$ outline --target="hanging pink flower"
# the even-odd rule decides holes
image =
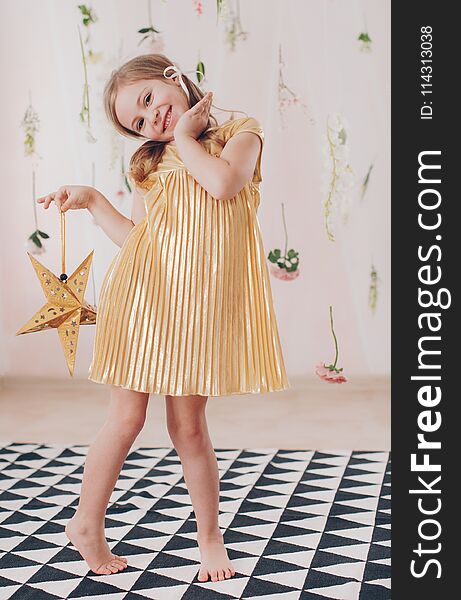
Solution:
[[[342,383],[347,382],[347,378],[342,374],[343,368],[339,368],[336,366],[337,364],[339,352],[337,339],[334,330],[333,323],[332,306],[330,306],[330,325],[335,344],[335,351],[336,349],[335,359],[334,363],[327,365],[324,363],[320,363],[316,365],[316,374],[323,380],[329,383]]]
[[[346,377],[341,373],[342,369],[334,369],[330,370],[331,366],[332,365],[326,366],[321,363],[316,366],[316,373],[321,379],[330,383],[342,383],[347,381]]]
[[[197,14],[200,15],[203,13],[203,5],[201,1],[199,0],[194,0],[194,7]]]
[[[284,72],[285,64],[282,57],[282,51],[281,44],[279,44],[279,60],[278,91],[278,106],[281,122],[282,129],[285,129],[286,125],[285,120],[285,113],[289,108],[294,107],[300,108],[312,125],[314,123],[314,119],[309,114],[308,107],[302,100],[301,96],[287,85],[284,80]]]
[[[288,271],[285,269],[281,268],[276,264],[270,263],[269,267],[271,273],[274,277],[284,281],[289,281],[297,278],[300,272],[299,268],[293,271]]]

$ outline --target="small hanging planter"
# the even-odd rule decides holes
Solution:
[[[288,243],[288,236],[284,213],[284,205],[282,201],[282,215],[285,232],[285,248],[283,256],[280,249],[271,250],[268,255],[268,259],[270,262],[270,271],[273,276],[284,281],[289,281],[298,277],[300,272],[299,269],[299,253],[292,249],[287,251]]]

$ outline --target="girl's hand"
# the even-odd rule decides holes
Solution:
[[[37,203],[43,203],[43,207],[47,209],[53,200],[63,213],[69,209],[84,209],[88,207],[93,197],[95,191],[94,187],[86,186],[69,185],[71,186],[62,186],[56,191],[37,199]]]
[[[208,92],[205,96],[190,109],[183,113],[175,125],[174,134],[175,139],[182,135],[191,136],[197,139],[207,125],[213,96],[213,92]]]

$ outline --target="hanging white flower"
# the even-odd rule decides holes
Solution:
[[[25,243],[25,248],[27,252],[34,255],[38,255],[42,254],[46,252],[46,250],[43,244],[42,244],[41,248],[29,238]]]
[[[103,53],[101,52],[94,52],[91,48],[88,52],[87,57],[87,61],[92,64],[95,65],[101,63],[103,58]]]
[[[348,148],[345,144],[341,144],[340,142],[336,144],[335,143],[334,160],[338,160],[342,159],[344,162],[348,155]]]
[[[159,34],[154,38],[150,38],[147,45],[148,49],[153,53],[161,53],[164,51],[165,47],[165,43],[163,38],[161,34]]]
[[[341,115],[338,114],[340,113],[332,113],[328,118],[328,126],[331,132],[339,132],[341,129],[343,125],[342,124]]]
[[[329,240],[334,241],[334,229],[338,217],[342,217],[343,222],[347,221],[350,205],[350,191],[354,184],[354,174],[348,160],[349,154],[348,137],[346,127],[348,121],[338,113],[333,113],[327,117],[326,145],[328,149],[326,160],[325,171],[322,181],[322,193],[326,196],[322,201],[326,229]],[[325,180],[329,182],[326,190]],[[325,154],[323,148],[321,154]]]
[[[97,140],[93,135],[90,129],[87,129],[86,132],[86,140],[90,143],[96,143],[97,141]]]

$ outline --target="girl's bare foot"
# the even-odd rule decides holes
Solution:
[[[127,559],[113,554],[110,549],[105,538],[103,530],[98,532],[91,529],[91,531],[74,516],[70,519],[65,528],[65,532],[72,545],[76,548],[93,572],[97,574],[108,574],[115,573],[124,569],[127,567]]]
[[[199,547],[201,559],[201,564],[198,576],[198,581],[207,581],[210,574],[211,581],[218,581],[226,579],[235,575],[235,570],[227,555],[227,551],[224,545],[222,533],[220,532],[211,537],[202,537],[197,534],[197,540]]]

